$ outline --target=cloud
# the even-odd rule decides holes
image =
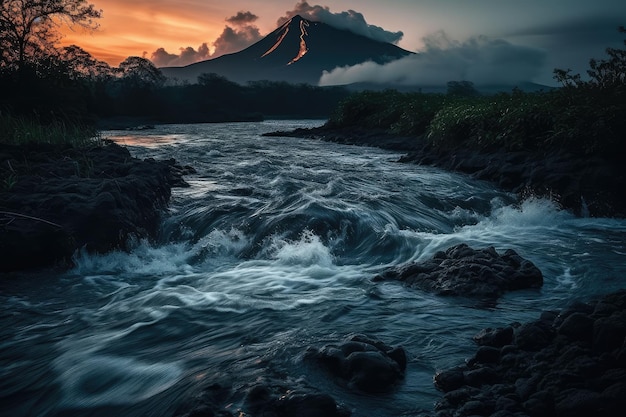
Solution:
[[[262,38],[259,31],[258,27],[251,25],[246,25],[237,29],[227,26],[224,29],[221,35],[214,41],[213,45],[215,48],[212,56],[215,57],[230,53],[238,52],[254,43]]]
[[[235,15],[225,20],[234,25],[238,26],[242,26],[249,25],[257,20],[258,16],[248,11],[246,12],[240,11]]]
[[[163,47],[159,48],[151,54],[150,60],[158,67],[175,66],[184,66],[210,58],[210,53],[208,44],[204,43],[199,46],[197,50],[189,46],[185,48],[180,48],[180,53],[179,55],[168,53]]]
[[[478,85],[513,84],[531,80],[540,74],[545,65],[546,54],[541,50],[525,46],[515,45],[501,39],[490,39],[486,37],[473,37],[464,42],[451,41],[444,32],[438,32],[424,39],[425,47],[423,51],[385,64],[377,64],[373,62],[367,62],[353,66],[336,68],[330,72],[324,71],[319,85],[340,85],[358,82],[387,83],[402,85],[429,86],[444,85],[449,81],[470,81]]]
[[[211,53],[207,43],[200,45],[197,50],[189,46],[185,48],[180,48],[180,54],[173,54],[168,52],[162,47],[154,51],[151,55],[151,61],[158,67],[183,66],[189,65],[193,63],[218,57],[222,55],[237,52],[249,46],[262,38],[260,34],[259,28],[252,24],[259,18],[254,13],[240,11],[236,15],[224,20],[237,27],[226,26],[218,38],[212,43],[213,49],[213,53]]]
[[[299,15],[307,20],[323,22],[336,28],[348,30],[381,42],[396,43],[400,41],[404,35],[402,31],[394,32],[387,31],[380,27],[368,24],[362,14],[352,10],[336,13],[332,13],[328,7],[318,5],[312,6],[305,1],[301,1],[296,4],[293,10],[286,12],[286,16],[279,19],[276,25],[280,26],[293,17]]]

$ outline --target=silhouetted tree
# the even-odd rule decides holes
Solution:
[[[624,86],[626,83],[626,49],[609,48],[605,49],[609,58],[600,60],[594,59],[590,59],[589,64],[590,69],[586,71],[590,78],[590,81],[583,81],[580,74],[572,74],[570,69],[554,69],[553,73],[555,79],[565,87],[583,87],[587,86],[605,89],[610,89],[619,86]],[[620,25],[618,32],[626,34],[626,28]],[[626,39],[623,44],[626,45]]]
[[[56,24],[60,22],[70,26],[77,25],[94,30],[97,26],[95,19],[101,18],[102,12],[84,0],[0,0],[0,68],[16,69],[20,72],[30,60],[37,60],[51,51],[59,36]]]
[[[125,59],[119,66],[119,70],[123,80],[133,88],[150,88],[161,87],[164,83],[166,78],[157,67],[148,59],[136,56],[132,56]]]
[[[90,54],[79,46],[74,45],[70,45],[59,50],[57,58],[62,66],[66,69],[68,77],[72,79],[86,79],[92,81],[96,81],[105,80],[113,76],[114,70],[106,62],[97,60]]]

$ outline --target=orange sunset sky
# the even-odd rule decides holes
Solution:
[[[78,29],[63,29],[62,45],[77,44],[96,57],[116,66],[128,56],[144,56],[153,60],[157,66],[180,66],[238,51],[253,43],[277,28],[280,21],[297,13],[306,18],[322,16],[335,21],[345,20],[348,26],[355,25],[378,28],[390,36],[390,41],[407,50],[419,52],[428,45],[428,37],[438,33],[453,42],[463,42],[473,37],[487,37],[491,39],[502,39],[512,44],[535,48],[547,56],[544,79],[551,78],[551,67],[563,67],[584,73],[589,57],[598,57],[607,46],[621,46],[621,39],[616,30],[617,26],[626,24],[626,3],[622,0],[523,0],[391,0],[383,2],[378,0],[324,0],[320,3],[289,0],[238,0],[222,1],[200,0],[94,0],[88,1],[104,12],[97,31],[88,32]]]
[[[93,0],[89,2],[103,10],[103,18],[98,21],[100,26],[96,31],[88,32],[78,29],[63,29],[62,45],[77,44],[98,58],[112,65],[116,65],[128,56],[136,55],[149,57],[160,47],[172,54],[179,54],[182,48],[192,47],[195,51],[204,43],[208,45],[211,56],[217,52],[214,44],[224,32],[227,26],[242,37],[250,41],[258,40],[277,28],[277,21],[303,5],[316,6],[317,3],[298,2],[293,0],[255,1],[246,0],[218,1],[188,0]],[[381,1],[361,1],[325,1],[323,6],[336,13],[356,9],[370,23],[394,31],[399,31],[403,21],[393,22],[401,16],[400,8],[393,11],[386,7],[381,7]],[[244,25],[227,21],[241,12],[248,12],[255,17]],[[402,46],[408,49],[416,49],[420,36],[414,36],[412,41],[401,41]],[[406,7],[414,2],[398,1],[396,7]],[[424,24],[425,30],[432,25]],[[238,51],[228,49],[226,53]]]

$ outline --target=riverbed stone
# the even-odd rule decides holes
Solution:
[[[373,281],[397,280],[403,282],[410,287],[432,292],[441,295],[496,298],[507,291],[529,288],[539,288],[543,283],[543,276],[541,272],[532,262],[521,257],[513,249],[508,249],[501,255],[492,247],[481,249],[474,249],[465,244],[458,244],[447,249],[436,253],[431,260],[415,263],[411,263],[389,269],[374,277]]]
[[[404,374],[407,364],[406,352],[401,346],[393,347],[385,344],[379,340],[362,335],[351,335],[339,344],[326,345],[320,348],[312,347],[308,348],[304,356],[307,361],[318,364],[336,378],[344,382],[348,387],[358,391],[374,394],[388,392],[404,378]]]

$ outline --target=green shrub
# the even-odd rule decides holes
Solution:
[[[387,90],[380,92],[366,91],[352,94],[341,102],[329,120],[328,125],[332,127],[347,127],[356,126],[366,128],[387,130],[395,134],[408,135],[420,135],[425,133],[430,121],[434,115],[443,105],[447,99],[443,94],[401,93],[396,90]]]
[[[434,144],[444,147],[458,146],[460,144],[480,149],[492,149],[499,148],[505,150],[538,149],[553,129],[554,121],[554,111],[550,107],[547,93],[539,93],[525,94],[518,91],[511,94],[500,94],[493,96],[459,99],[443,107],[432,119],[428,132],[428,137]]]

